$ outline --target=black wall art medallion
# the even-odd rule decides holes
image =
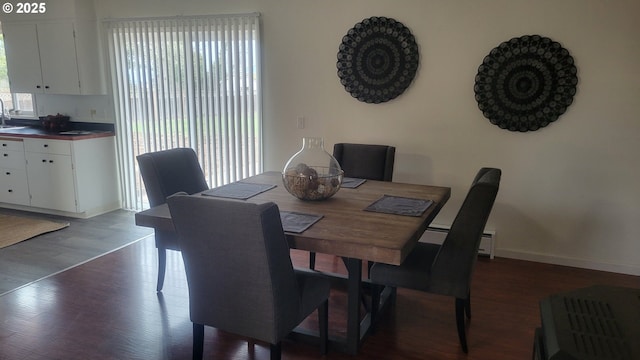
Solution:
[[[410,30],[401,23],[393,19],[384,17],[371,17],[356,24],[343,38],[337,56],[337,70],[341,83],[352,96],[363,102],[370,103],[381,103],[394,99],[405,91],[412,81],[416,73],[419,62],[418,47]]]
[[[537,35],[527,35],[504,42],[492,50],[484,59],[477,72],[474,89],[479,108],[492,124],[508,130],[524,132],[537,130],[558,119],[572,103],[578,81],[577,72],[572,55],[558,43],[548,38]]]

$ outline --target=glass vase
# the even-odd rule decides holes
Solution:
[[[335,194],[340,188],[343,178],[343,172],[338,162],[332,155],[325,151],[323,139],[315,137],[305,137],[303,140],[302,148],[291,157],[287,162],[282,173],[284,187],[286,188],[289,193],[302,200],[324,200],[329,198]]]

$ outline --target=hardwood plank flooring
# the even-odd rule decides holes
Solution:
[[[69,227],[53,232],[41,235],[25,241],[0,249],[0,295],[8,292],[49,275],[66,269],[123,246],[153,233],[152,229],[139,227],[135,225],[132,212],[121,210],[111,212],[87,219],[78,219],[6,209],[0,209],[0,213],[4,214],[37,218],[70,223]]]
[[[156,271],[156,252],[151,236],[109,254],[0,296],[0,359],[191,359],[191,324],[189,320],[187,287],[180,252],[169,251],[165,285],[162,293],[155,293]],[[357,357],[330,351],[326,359],[530,359],[534,329],[540,324],[538,305],[539,300],[551,294],[597,284],[640,287],[640,277],[506,259],[479,259],[475,272],[472,293],[472,319],[468,331],[469,355],[461,353],[456,332],[453,299],[399,288],[396,305],[383,315],[376,334],[368,336]],[[268,359],[268,346],[208,327],[205,331],[205,359]],[[335,336],[343,334],[346,303],[345,293],[333,289],[330,304],[330,332]],[[321,359],[316,346],[285,340],[283,347],[283,359]],[[334,257],[318,254],[317,268],[344,273],[342,261]],[[309,254],[292,250],[294,265],[306,266]],[[315,327],[315,316],[305,321],[305,326]]]

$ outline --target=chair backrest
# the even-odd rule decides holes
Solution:
[[[391,181],[393,176],[393,172],[395,156],[395,147],[384,145],[356,144],[348,143],[338,143],[334,145],[333,155],[341,166],[345,176],[349,177],[369,179],[372,180]]]
[[[430,291],[441,294],[454,296],[458,298],[467,298],[472,274],[477,258],[479,246],[484,229],[497,195],[501,176],[501,170],[493,168],[481,168],[475,177],[463,203],[432,265],[431,274]]]
[[[298,287],[289,251],[289,246],[283,230],[277,205],[273,203],[258,204],[194,195],[174,195],[167,200],[182,251],[189,291],[190,314],[192,322],[215,327],[222,330],[272,343],[276,343],[298,324],[301,303],[298,297]]]
[[[151,207],[165,203],[167,197],[178,192],[184,192],[192,194],[209,189],[206,180],[196,154],[194,150],[190,148],[176,148],[167,150],[142,154],[137,157],[138,163],[149,201]]]

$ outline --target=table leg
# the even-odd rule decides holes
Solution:
[[[335,351],[342,352],[353,355],[357,355],[363,340],[372,330],[372,315],[369,311],[369,306],[365,306],[366,313],[361,317],[361,309],[362,299],[364,295],[363,286],[370,285],[362,282],[362,260],[350,258],[342,258],[349,274],[345,277],[344,275],[332,273],[322,273],[333,280],[343,288],[346,282],[347,294],[347,316],[346,337],[335,338],[330,337],[329,341],[330,351]],[[316,344],[318,340],[318,333],[297,327],[290,336],[294,340],[307,342]]]
[[[347,317],[347,338],[346,349],[349,354],[357,354],[360,345],[361,335],[360,304],[362,293],[362,286],[361,282],[362,278],[362,259],[347,258],[345,261],[348,273],[348,283],[347,288],[348,294]]]

